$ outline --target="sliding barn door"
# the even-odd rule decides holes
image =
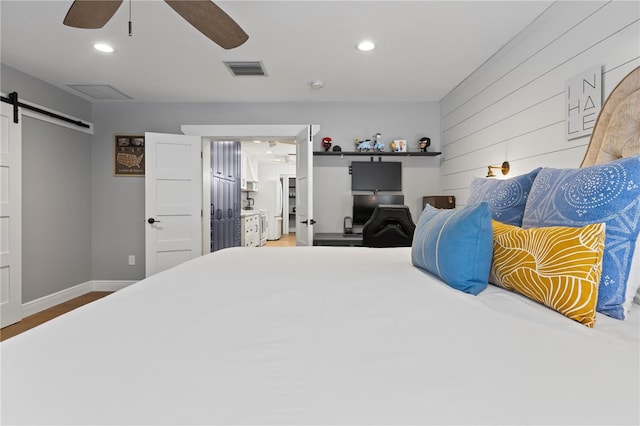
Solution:
[[[21,216],[22,212],[21,191],[21,165],[22,161],[21,150],[21,125],[13,122],[13,106],[1,102],[0,123],[0,264],[0,327],[4,327],[20,321],[22,317],[22,258],[21,229],[22,225]],[[21,116],[18,123],[22,123]]]

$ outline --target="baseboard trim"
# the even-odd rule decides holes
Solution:
[[[92,291],[117,291],[129,286],[137,282],[138,281],[115,281],[97,280],[93,280],[92,283]]]
[[[23,318],[32,315],[93,291],[117,291],[126,287],[137,281],[107,281],[101,280],[99,281],[89,281],[63,290],[26,303],[22,304],[22,314]]]
[[[88,293],[93,290],[91,281],[83,283],[26,303],[22,304],[22,314],[24,318],[52,307]]]

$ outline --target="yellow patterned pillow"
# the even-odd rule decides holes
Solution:
[[[605,236],[605,223],[587,225],[581,228],[561,227],[531,228],[527,229],[492,221],[494,236],[492,265],[489,282],[516,291],[559,312],[568,317],[590,327],[595,326],[597,300]]]

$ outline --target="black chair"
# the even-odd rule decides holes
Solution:
[[[410,247],[412,243],[415,226],[408,207],[404,205],[382,205],[377,205],[369,220],[365,224],[363,228],[363,246],[374,247]]]

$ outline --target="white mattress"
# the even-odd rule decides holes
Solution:
[[[389,249],[310,247],[306,248],[234,248],[207,255],[150,278],[2,343],[1,424],[520,424],[640,424],[640,313],[636,304],[630,320],[623,322],[599,315],[595,329],[590,329],[520,296],[492,286],[476,297],[453,290],[410,264],[410,248]]]

